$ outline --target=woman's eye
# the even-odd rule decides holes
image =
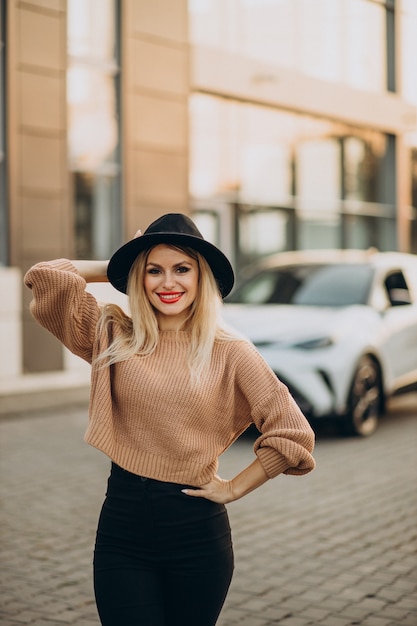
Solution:
[[[151,268],[147,270],[147,273],[153,275],[157,275],[159,272],[160,271],[156,268]]]
[[[185,273],[189,271],[191,269],[185,266],[181,266],[178,268],[178,272],[181,273]]]

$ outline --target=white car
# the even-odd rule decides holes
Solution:
[[[225,302],[223,314],[226,321],[251,340],[279,378],[286,384],[306,416],[311,419],[326,417],[337,418],[344,432],[364,436],[374,433],[387,396],[414,389],[417,382],[417,256],[403,253],[350,250],[306,251],[283,253],[268,259],[256,268],[247,279],[242,281]]]

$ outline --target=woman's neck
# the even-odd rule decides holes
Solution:
[[[158,326],[160,331],[181,331],[188,330],[189,326],[187,322],[187,317],[182,318],[174,317],[162,316],[158,316],[157,320],[158,322]]]

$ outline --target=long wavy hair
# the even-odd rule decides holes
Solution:
[[[115,304],[103,305],[99,322],[99,332],[108,331],[111,324],[115,323],[120,330],[113,338],[108,348],[97,357],[96,362],[102,367],[129,359],[134,355],[146,356],[154,352],[159,342],[159,330],[156,314],[145,292],[144,281],[147,262],[151,249],[140,252],[129,273],[127,290],[130,312],[130,317]],[[197,262],[199,272],[197,296],[190,308],[189,314],[180,330],[190,331],[190,345],[188,357],[188,364],[192,380],[198,382],[210,366],[212,351],[215,341],[230,341],[240,337],[230,329],[222,321],[220,313],[222,301],[218,286],[210,267],[204,257],[192,248],[170,245],[171,248],[182,251]]]

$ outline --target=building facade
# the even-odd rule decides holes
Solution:
[[[188,108],[189,84],[188,13],[187,0],[122,0],[1,0],[1,20],[5,54],[2,58],[4,71],[1,100],[3,128],[7,129],[3,162],[7,181],[1,192],[2,225],[7,224],[8,237],[2,243],[0,260],[3,266],[19,267],[22,273],[35,262],[44,259],[81,256],[106,258],[114,248],[133,235],[140,224],[145,225],[157,215],[168,210],[188,210]],[[65,354],[60,345],[31,319],[28,309],[30,294],[23,290],[23,350],[20,368],[25,372],[60,370],[65,366]],[[10,324],[3,339],[9,343]],[[4,321],[16,313],[7,310]],[[4,374],[11,372],[5,362]]]
[[[237,265],[249,263],[260,255],[292,248],[367,248],[417,250],[413,235],[411,151],[417,106],[417,76],[411,60],[416,53],[417,7],[415,0],[213,0],[209,2],[194,0],[190,2],[190,37],[192,44],[190,163],[190,193],[200,211],[210,214],[209,199],[230,200],[230,207],[211,208],[212,220],[218,212],[230,213]]]
[[[271,252],[296,248],[370,247],[417,252],[417,84],[414,60],[417,56],[417,1],[409,0],[188,0],[0,0],[0,285],[8,289],[16,267],[21,273],[38,260],[60,257],[107,258],[116,247],[165,211],[191,212],[206,236],[229,252],[237,269]],[[28,311],[29,295],[19,281],[13,305],[0,304],[2,341],[14,342],[21,355],[10,369],[10,363],[0,364],[0,376],[24,372],[57,371],[69,366],[61,346],[33,322]],[[21,305],[23,323],[17,321]]]

